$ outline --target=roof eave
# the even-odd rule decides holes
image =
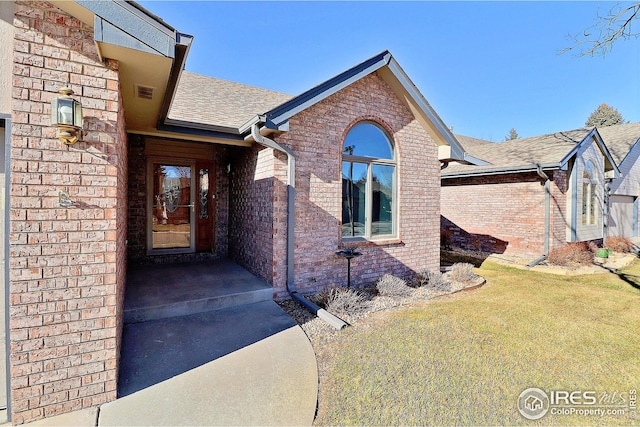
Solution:
[[[499,167],[477,170],[469,170],[453,172],[443,172],[441,176],[442,179],[448,179],[470,177],[485,176],[502,175],[516,173],[520,173],[537,172],[540,168],[547,171],[554,170],[559,170],[563,169],[563,165],[560,163],[547,163],[545,164],[532,164],[515,167],[511,166]]]
[[[359,64],[308,90],[286,102],[265,113],[265,123],[268,127],[279,130],[281,125],[285,124],[291,117],[344,88],[354,82],[366,76],[388,64],[391,55],[389,51],[385,51]]]
[[[591,139],[594,140],[600,149],[605,159],[605,165],[604,172],[613,171],[615,178],[620,177],[620,171],[609,150],[601,136],[597,130],[597,128],[593,128],[579,143],[575,145],[572,149],[560,162],[563,166],[566,166],[571,158],[575,156],[585,142]]]

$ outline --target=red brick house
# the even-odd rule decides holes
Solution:
[[[470,154],[490,163],[482,166],[470,166],[453,163],[443,170],[441,208],[443,238],[449,240],[451,245],[468,249],[525,256],[534,258],[546,254],[552,249],[568,242],[600,240],[608,236],[636,236],[638,228],[637,200],[640,165],[638,159],[640,124],[634,123],[600,128],[581,129],[497,143],[459,136],[459,140]]]
[[[2,89],[0,117],[5,157],[6,195],[3,199],[5,241],[3,266],[7,315],[7,417],[16,424],[97,405],[116,399],[127,265],[230,258],[271,285],[274,298],[285,298],[293,288],[303,293],[345,281],[345,262],[334,253],[345,246],[356,246],[364,255],[353,263],[353,280],[368,282],[387,272],[404,277],[421,268],[439,268],[440,162],[472,161],[390,53],[384,52],[295,97],[185,72],[184,65],[192,39],[132,2],[0,2]],[[77,144],[67,145],[51,119],[52,104],[62,86],[70,86],[83,109],[83,124]]]

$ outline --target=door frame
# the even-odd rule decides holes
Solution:
[[[188,159],[172,157],[164,157],[148,156],[147,161],[146,204],[146,213],[147,255],[180,254],[196,252],[196,235],[195,231],[196,223],[196,213],[195,204],[197,200],[196,191],[196,178],[195,174],[197,173],[196,162],[194,159]],[[191,168],[190,185],[190,203],[192,206],[190,210],[190,248],[153,249],[153,190],[154,170],[153,165],[160,163],[181,166],[188,166]]]

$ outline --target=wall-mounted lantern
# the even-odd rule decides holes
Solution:
[[[67,145],[75,144],[79,139],[79,132],[83,127],[83,121],[82,106],[79,101],[71,97],[74,93],[69,87],[64,87],[59,90],[60,95],[52,100],[51,115],[52,124],[58,128],[58,137],[60,141]]]

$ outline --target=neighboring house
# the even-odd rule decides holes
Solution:
[[[459,140],[470,154],[490,163],[483,166],[471,166],[452,163],[442,171],[442,188],[441,207],[443,240],[449,240],[451,245],[476,250],[533,257],[545,255],[552,249],[568,242],[597,240],[605,238],[606,212],[606,189],[610,181],[619,177],[619,168],[597,129],[579,129],[570,131],[497,143],[459,136]]]
[[[640,123],[629,123],[627,124],[604,127],[598,129],[620,171],[621,177],[610,182],[609,191],[609,213],[607,227],[607,236],[616,236],[631,237],[638,236],[638,203],[640,176],[640,131]]]
[[[345,261],[334,253],[345,246],[356,246],[364,255],[353,262],[353,280],[369,283],[385,272],[405,277],[422,268],[439,268],[440,162],[472,161],[389,52],[384,52],[295,97],[202,76],[183,71],[192,39],[130,1],[0,2],[1,70],[0,118],[7,169],[4,273],[8,313],[9,407],[12,421],[17,424],[104,403],[116,398],[127,264],[186,261],[229,257],[272,285],[274,298],[286,298],[288,289],[310,292],[333,283],[345,284]],[[51,120],[51,102],[67,84],[83,106],[84,128],[76,145],[63,145]]]
[[[551,249],[567,242],[597,240],[613,236],[633,237],[638,235],[638,184],[640,180],[640,122],[592,129],[582,129],[497,143],[459,136],[458,139],[469,153],[491,163],[484,166],[449,165],[442,173],[442,235],[455,246],[492,252],[531,256],[546,254]],[[547,201],[544,175],[549,177]],[[464,204],[456,203],[456,200],[465,200]]]

